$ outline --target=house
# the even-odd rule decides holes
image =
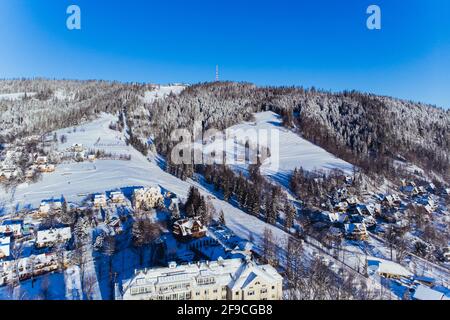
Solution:
[[[427,186],[427,188],[426,188],[428,192],[433,193],[435,192],[437,188],[436,188],[435,184],[431,183],[430,182]]]
[[[193,264],[178,265],[172,262],[168,267],[142,270],[135,272],[135,277],[122,284],[123,291],[117,290],[116,300],[128,300],[282,300],[282,277],[271,265],[258,265],[249,259],[220,259],[216,260]]]
[[[44,214],[48,214],[49,212],[54,210],[57,211],[62,209],[62,204],[63,204],[62,200],[59,199],[55,200],[42,200],[39,209],[39,213]]]
[[[81,144],[75,143],[77,144],[73,144],[71,148],[72,151],[78,153],[80,153],[84,151],[84,148],[82,144]]]
[[[442,248],[442,252],[444,259],[446,262],[450,262],[450,246],[449,246]]]
[[[124,204],[126,200],[124,194],[120,191],[114,191],[110,193],[110,198],[113,203],[120,204]]]
[[[93,162],[96,160],[96,155],[95,154],[91,154],[89,155],[88,156],[88,161]]]
[[[12,236],[16,238],[21,237],[22,235],[22,225],[21,223],[17,223],[5,224],[5,223],[2,225],[0,225],[0,234],[8,236]]]
[[[339,214],[337,213],[333,213],[326,211],[322,211],[324,212],[320,212],[320,220],[324,222],[330,223],[334,223],[339,221]]]
[[[107,206],[107,202],[106,195],[104,194],[95,194],[93,200],[94,207],[97,208],[105,207]]]
[[[348,206],[352,208],[352,207],[356,207],[358,205],[359,201],[357,197],[355,196],[351,196],[346,199],[346,201],[348,204]]]
[[[380,276],[385,278],[400,279],[405,278],[409,279],[414,275],[409,270],[397,263],[390,261],[373,257],[367,258],[368,274],[371,275],[377,274]]]
[[[164,198],[161,192],[161,188],[158,186],[154,186],[152,187],[135,189],[133,193],[133,207],[137,210],[141,209],[148,210],[163,205],[164,201]]]
[[[55,165],[51,164],[40,164],[42,165],[38,165],[37,169],[42,173],[51,173],[55,171],[56,169]]]
[[[10,248],[11,238],[9,237],[1,237],[0,240],[0,259],[8,258],[10,255]]]
[[[348,207],[348,203],[346,202],[341,202],[337,204],[336,204],[334,209],[339,212],[343,213],[347,211]]]
[[[346,224],[344,225],[345,235],[347,239],[362,241],[364,241],[368,240],[368,234],[366,226],[364,223],[349,223],[351,224]]]
[[[52,229],[46,230],[42,230],[37,232],[36,243],[36,247],[41,248],[47,247],[51,247],[58,243],[62,243],[67,241],[71,239],[72,235],[71,228],[69,227],[65,227],[63,228]]]
[[[175,222],[173,226],[173,233],[178,240],[184,241],[188,241],[192,239],[197,239],[206,236],[207,229],[198,218],[188,218],[186,219],[182,219]]]
[[[418,189],[416,186],[408,185],[409,186],[402,187],[401,190],[403,192],[410,197],[415,196],[419,194],[419,190]]]
[[[44,156],[38,156],[35,161],[35,164],[38,165],[44,165],[48,163],[48,157]]]
[[[401,200],[399,196],[397,195],[385,195],[382,201],[382,205],[386,207],[399,207],[401,204]]]
[[[31,168],[25,171],[25,178],[28,179],[32,179],[35,175],[36,170],[35,168]]]

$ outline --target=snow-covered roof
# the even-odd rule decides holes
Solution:
[[[10,248],[11,238],[9,237],[4,237],[0,238],[0,255],[2,254],[3,256],[8,257],[10,256]]]
[[[380,274],[387,274],[394,275],[402,277],[409,277],[413,276],[413,273],[409,271],[409,270],[397,263],[390,261],[378,258],[374,258],[372,257],[367,260],[368,266],[369,271],[376,272]]]
[[[181,236],[186,236],[191,235],[192,231],[191,231],[195,224],[198,224],[199,228],[199,232],[206,232],[207,228],[202,224],[200,220],[196,219],[181,219],[183,220],[179,220],[174,223],[174,226],[177,226],[181,232]]]
[[[17,224],[8,224],[0,225],[0,233],[4,234],[15,233],[20,233],[22,229],[22,225],[19,223],[15,223]]]
[[[413,299],[420,300],[444,300],[445,294],[423,285],[419,285],[413,295]]]
[[[353,223],[349,224],[345,224],[344,226],[345,228],[345,232],[350,234],[354,232],[366,232],[366,227],[364,223]]]

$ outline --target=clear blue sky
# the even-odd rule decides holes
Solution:
[[[221,65],[221,80],[248,81],[263,85],[302,85],[332,90],[355,89],[431,103],[450,108],[450,0],[272,0],[172,0],[168,1],[138,0],[117,1],[103,0],[0,0],[0,78],[41,76],[55,78],[98,79],[163,83],[174,82],[191,83],[214,80],[215,64]],[[369,31],[366,27],[366,8],[371,4],[378,4],[382,10],[382,31]],[[82,11],[82,31],[69,31],[66,27],[66,9],[71,4],[78,4]]]

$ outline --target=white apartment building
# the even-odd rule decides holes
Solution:
[[[134,278],[123,283],[122,292],[116,299],[131,300],[278,300],[282,299],[282,277],[271,265],[258,265],[251,260],[235,259],[220,260],[212,262],[193,263],[184,265],[169,264],[170,267],[149,269],[136,271]]]

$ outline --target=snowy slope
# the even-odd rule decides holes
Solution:
[[[259,144],[269,147],[271,152],[271,157],[265,160],[261,168],[261,174],[271,177],[280,182],[286,184],[290,175],[295,168],[302,168],[309,171],[316,170],[321,170],[328,171],[334,169],[339,169],[349,174],[353,171],[352,165],[338,158],[282,126],[282,120],[280,116],[272,112],[262,112],[255,114],[255,122],[248,122],[230,127],[226,131],[227,137],[236,137],[235,143],[225,143],[223,139],[217,139],[213,142],[209,143],[203,150],[204,154],[209,154],[215,150],[226,150],[228,159],[237,159],[236,154],[245,154],[245,142],[249,141],[250,145],[257,145],[259,140]],[[245,160],[241,158],[241,162],[235,161],[234,167],[238,169],[246,169]],[[256,137],[263,136],[267,134],[268,138],[263,141]]]
[[[13,101],[22,100],[22,99],[25,95],[25,93],[23,92],[21,93],[16,93],[4,94],[0,94],[0,100],[6,100]],[[34,93],[27,93],[26,92],[27,96],[32,96],[36,94]]]
[[[155,100],[162,99],[168,96],[170,93],[177,94],[181,93],[185,88],[185,86],[179,85],[170,85],[168,86],[160,86],[156,89],[158,90],[149,91],[145,92],[145,94],[142,100],[146,103],[151,103],[155,101]]]

